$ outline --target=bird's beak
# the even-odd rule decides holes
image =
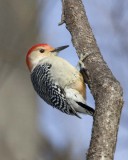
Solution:
[[[69,48],[69,45],[65,45],[65,46],[58,47],[51,51],[52,52],[58,52],[67,48],[68,46]]]

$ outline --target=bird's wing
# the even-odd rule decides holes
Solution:
[[[65,113],[69,114],[74,115],[80,118],[80,117],[75,110],[68,102],[66,98],[66,95],[64,89],[62,89],[59,85],[55,85],[54,83],[54,87],[52,87],[50,95],[49,93],[50,98],[51,102],[50,100],[50,105],[51,105],[56,108],[60,110]]]
[[[69,114],[74,115],[80,118],[76,111],[75,110],[68,102],[66,98],[66,94],[64,90],[59,84],[59,83],[54,80],[54,77],[51,77],[51,69],[52,65],[47,63],[46,64],[40,65],[39,65],[36,67],[34,69],[31,75],[31,78],[34,88],[40,97],[46,102],[52,106],[56,108],[65,113]]]

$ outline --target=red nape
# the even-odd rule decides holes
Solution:
[[[50,45],[46,44],[37,44],[33,46],[28,50],[28,52],[26,56],[26,63],[29,67],[29,58],[28,58],[32,51],[33,51],[37,48],[39,47],[43,47],[47,49],[52,48]]]
[[[33,46],[28,50],[28,52],[26,58],[27,59],[31,52],[37,48],[38,47],[42,47],[40,46],[47,48],[51,47],[47,44],[37,44]]]

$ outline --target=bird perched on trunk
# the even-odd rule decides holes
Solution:
[[[94,116],[93,115],[95,110],[87,105],[85,100],[86,96],[86,87],[82,76],[80,72],[68,62],[62,58],[61,58],[57,56],[60,51],[68,47],[68,46],[69,45],[56,48],[54,48],[47,44],[38,44],[29,49],[29,50],[26,57],[26,62],[28,67],[31,74],[31,80],[34,88],[38,95],[46,102],[52,106],[67,114],[72,115],[74,115],[80,118],[81,117],[77,114],[79,113],[83,113]]]

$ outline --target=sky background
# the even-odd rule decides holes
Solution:
[[[123,160],[127,160],[128,154],[128,114],[127,110],[128,100],[128,88],[127,84],[128,80],[128,70],[127,72],[128,64],[128,55],[127,53],[128,49],[127,45],[128,39],[128,31],[126,30],[126,26],[128,22],[127,17],[127,11],[125,6],[128,6],[127,2],[123,1],[122,3],[116,4],[116,1],[102,1],[96,0],[94,1],[84,1],[88,18],[99,47],[102,54],[109,67],[114,75],[119,81],[124,91],[124,106],[121,118],[119,129],[117,146],[115,156],[115,160],[121,160],[123,154]],[[82,115],[82,120],[75,117],[64,114],[48,105],[38,97],[37,103],[39,104],[39,127],[40,131],[48,137],[56,148],[64,148],[70,144],[73,148],[73,156],[80,155],[82,160],[85,155],[85,150],[88,149],[91,136],[92,122],[92,117],[88,116]],[[65,24],[61,26],[57,26],[61,18],[61,1],[52,1],[48,0],[43,7],[43,10],[40,11],[40,15],[38,20],[39,30],[40,28],[39,42],[47,43],[55,47],[65,45],[69,45],[71,46],[58,55],[69,61],[72,65],[77,66],[78,58],[74,47],[72,46],[70,33],[68,31],[65,27]],[[89,89],[87,89],[87,104],[94,107],[94,102],[93,98],[90,93]],[[41,7],[41,0],[40,0],[38,4]]]

